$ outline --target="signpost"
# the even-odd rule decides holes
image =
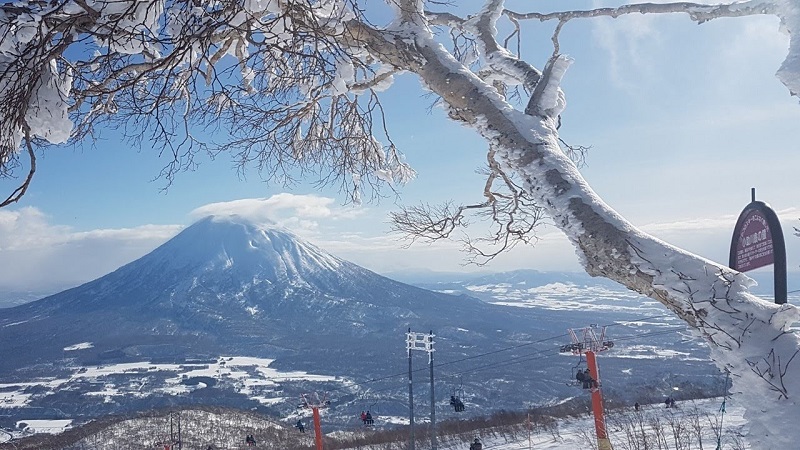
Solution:
[[[787,300],[787,271],[785,242],[781,226],[778,217],[772,208],[764,202],[755,200],[755,188],[751,188],[751,201],[740,214],[734,229],[730,250],[729,266],[737,271],[744,272],[769,265],[774,263],[774,277],[775,303],[784,304]]]

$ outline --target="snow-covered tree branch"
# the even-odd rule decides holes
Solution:
[[[463,18],[454,11],[429,12],[445,4],[415,0],[388,0],[389,22],[378,26],[367,12],[385,5],[354,0],[62,0],[55,2],[25,1],[0,6],[0,167],[5,177],[20,170],[32,175],[36,166],[33,148],[47,152],[47,145],[90,138],[105,126],[119,129],[131,141],[152,145],[171,156],[163,175],[169,180],[179,171],[193,167],[196,152],[227,153],[243,168],[254,164],[268,180],[291,181],[294,175],[313,176],[321,183],[336,184],[355,201],[365,187],[395,186],[415,175],[390,139],[379,92],[390,87],[393,73],[414,73],[453,120],[471,128],[487,142],[486,181],[474,205],[411,207],[393,216],[398,228],[414,238],[445,239],[465,223],[468,212],[486,216],[496,227],[487,239],[500,250],[484,250],[478,240],[468,240],[465,247],[479,257],[489,258],[519,242],[536,241],[533,232],[543,213],[569,237],[589,274],[606,277],[661,302],[705,337],[720,368],[728,369],[750,408],[751,442],[757,448],[791,448],[794,443],[769,428],[785,426],[800,410],[800,361],[796,356],[800,341],[787,327],[800,317],[794,305],[772,306],[748,293],[751,281],[742,274],[674,247],[639,231],[601,200],[582,177],[559,136],[560,116],[567,98],[560,85],[572,61],[559,50],[559,34],[569,20],[636,13],[685,13],[700,23],[716,18],[761,14],[776,15],[790,36],[789,54],[777,74],[792,94],[800,93],[800,9],[794,0],[767,0],[715,5],[688,3],[626,5],[618,8],[544,13],[507,11],[503,0],[486,0],[482,8]],[[551,42],[552,55],[542,67],[521,60],[498,35],[498,22],[507,19],[519,40],[520,20],[558,20]],[[787,422],[773,425],[760,417],[761,409],[780,407]],[[30,171],[20,159],[22,147],[30,150]],[[517,103],[506,93],[515,87],[523,100]],[[6,204],[24,193],[28,179]],[[221,144],[208,141],[209,129]]]

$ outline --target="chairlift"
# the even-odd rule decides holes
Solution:
[[[451,395],[449,404],[453,407],[455,412],[463,412],[465,409],[465,405],[461,399],[464,395],[463,384],[463,380],[460,376],[460,384],[458,388],[454,388]]]
[[[579,359],[574,367],[573,365],[571,371],[571,376],[570,381],[566,382],[568,386],[581,386],[582,382],[577,378],[577,372],[583,372],[584,367],[585,363],[582,353],[578,353]]]
[[[580,330],[581,336],[573,329],[568,330],[572,343],[560,346],[560,352],[565,353],[571,353],[579,356],[578,364],[572,368],[572,378],[571,383],[581,384],[584,389],[591,389],[593,393],[599,387],[598,383],[590,373],[588,368],[580,373],[580,367],[584,353],[599,353],[613,348],[614,342],[605,339],[606,326],[602,326],[598,335],[596,324],[592,324],[590,327]]]
[[[364,400],[364,407],[362,407],[361,413],[359,417],[363,424],[367,428],[371,428],[374,424],[376,414],[375,406],[378,402],[378,399],[376,399],[371,403],[367,403],[365,396],[361,398]]]
[[[362,419],[365,427],[370,428],[374,425],[375,410],[375,406],[379,400],[376,400],[368,406],[365,414]]]

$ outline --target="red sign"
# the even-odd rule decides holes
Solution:
[[[775,263],[774,262],[774,252],[772,235],[767,220],[762,212],[754,208],[743,218],[742,225],[739,231],[738,240],[736,244],[735,262],[734,269],[739,271],[744,272]]]

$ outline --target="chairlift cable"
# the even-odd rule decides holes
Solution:
[[[465,361],[503,352],[552,340],[561,339],[569,335],[567,333],[542,339],[495,350],[476,355],[470,356],[455,360],[442,362],[437,363],[437,367],[440,367],[454,364]],[[373,378],[364,381],[360,383],[354,383],[346,387],[348,388],[362,386],[368,383],[394,378],[407,376],[409,372],[405,371],[394,374],[381,377]],[[412,370],[413,373],[427,371],[427,367]],[[333,392],[346,389],[343,387],[329,391]]]
[[[451,365],[524,347],[566,337],[568,333],[562,334],[495,350],[454,360],[438,363],[436,367],[440,367]],[[498,361],[475,369],[471,369],[460,372],[456,372],[456,374],[464,374],[470,372],[470,370],[484,370],[496,366],[498,367],[542,358],[541,353],[553,351],[549,349],[537,351],[531,354],[518,356],[513,358]],[[356,387],[360,387],[370,383],[401,377],[407,377],[408,371],[398,373],[370,379],[331,390],[330,392],[335,392],[349,390]],[[661,335],[683,330],[687,327],[675,327],[669,329],[635,335],[624,336],[615,338],[615,341],[622,341]],[[605,326],[617,326],[635,322],[667,317],[674,317],[670,314],[633,319],[625,321],[617,321]],[[416,369],[412,373],[427,371],[427,367]],[[372,392],[381,392],[386,390],[395,389],[395,387],[378,390]]]
[[[554,349],[547,349],[537,351],[533,353],[527,354],[504,360],[496,361],[496,362],[454,373],[449,375],[453,376],[496,367],[500,367],[518,363],[541,359],[557,355],[559,352]],[[636,335],[623,336],[615,339],[615,341],[621,341],[634,340],[646,337],[653,337],[672,333],[677,331],[681,331],[685,329],[684,327],[676,327],[674,328]]]
[[[554,349],[546,349],[492,363],[449,374],[441,374],[444,376],[456,376],[494,368],[502,367],[515,364],[549,358],[560,353]],[[636,340],[647,337],[659,336],[685,330],[685,327],[673,327],[673,328],[646,333],[623,336],[614,339],[617,341],[623,341]],[[399,386],[395,385],[384,388],[370,391],[373,394],[392,390],[405,389],[406,385]],[[478,358],[478,354],[476,356],[464,358],[448,362],[448,364],[453,364],[467,360]],[[362,385],[379,379],[372,379],[359,384],[353,384],[356,386]],[[331,392],[342,391],[344,387],[329,391]],[[542,342],[558,338],[554,337],[541,340]],[[379,378],[384,379],[392,378],[392,376]],[[485,355],[497,353],[500,351],[495,351]],[[420,385],[428,383],[426,382],[419,382]]]
[[[454,364],[461,362],[507,351],[553,340],[561,339],[569,335],[567,333],[563,334],[525,343],[503,348],[487,352],[450,361],[438,362],[436,367],[441,367]],[[670,314],[660,315],[615,322],[605,326],[616,326],[623,325],[627,323],[640,322],[641,321],[675,316]],[[372,379],[359,383],[353,384],[357,386],[371,382],[402,376],[407,376],[407,370],[396,374]],[[427,368],[420,368],[412,371],[415,372],[420,372],[428,370]]]

